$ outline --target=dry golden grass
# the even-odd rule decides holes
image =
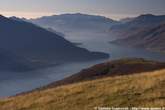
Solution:
[[[161,71],[150,72],[143,74],[138,74],[126,76],[109,77],[109,78],[100,79],[92,81],[88,81],[70,85],[63,86],[55,88],[40,91],[36,91],[32,93],[20,96],[13,97],[11,98],[7,98],[0,101],[0,110],[92,110],[97,106],[116,107],[114,106],[121,107],[126,107],[130,106],[139,107],[158,107],[165,106],[165,70],[159,70]]]

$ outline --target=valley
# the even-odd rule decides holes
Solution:
[[[1,90],[0,93],[0,97],[9,96],[17,94],[23,92],[29,91],[36,88],[41,87],[45,85],[49,84],[55,81],[61,80],[76,73],[77,73],[83,69],[87,68],[96,64],[102,63],[106,61],[124,58],[143,58],[151,60],[160,61],[164,62],[165,60],[164,54],[159,53],[155,52],[151,52],[144,49],[135,48],[129,47],[120,46],[120,45],[109,44],[107,39],[104,39],[100,40],[99,38],[95,38],[95,41],[86,39],[87,38],[83,38],[83,36],[79,36],[79,38],[75,39],[75,37],[70,37],[70,41],[81,42],[82,42],[82,45],[80,45],[81,47],[86,48],[91,51],[98,51],[111,54],[110,55],[110,59],[104,59],[92,61],[80,62],[71,63],[63,64],[57,66],[53,66],[45,68],[35,70],[27,72],[20,72],[18,76],[14,75],[13,77],[3,78],[5,79],[0,81],[0,86]],[[10,72],[6,74],[18,74],[18,72]],[[7,72],[0,72],[5,74]],[[26,76],[24,74],[29,75],[25,77]],[[8,85],[7,87],[5,86]]]
[[[165,110],[165,0],[0,0],[0,110]]]

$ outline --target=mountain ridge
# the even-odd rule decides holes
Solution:
[[[163,52],[165,51],[165,47],[164,43],[165,41],[164,37],[165,33],[165,24],[161,24],[161,25],[155,27],[144,31],[140,31],[136,34],[128,37],[126,38],[121,39],[110,42],[113,43],[121,45],[130,46],[141,48],[144,48],[152,51]]]
[[[136,34],[140,31],[143,31],[148,30],[160,25],[165,23],[165,15],[157,15],[147,14],[143,14],[145,15],[141,15],[137,17],[135,17],[128,22],[119,24],[120,25],[115,25],[110,28],[110,33],[114,33],[114,34],[118,35],[118,37],[122,39],[122,38],[126,38],[130,36],[132,36]]]
[[[74,13],[76,14],[63,14],[59,15],[47,16],[35,19],[30,19],[31,22],[35,24],[39,25],[43,27],[50,28],[52,28],[57,31],[64,33],[72,32],[77,31],[91,31],[96,32],[94,31],[104,32],[108,30],[111,25],[118,23],[118,22],[109,18],[107,18],[103,16],[95,15],[84,14],[78,13]]]
[[[47,65],[47,63],[55,63],[55,64],[67,62],[85,61],[90,60],[100,59],[109,57],[109,55],[104,53],[98,52],[91,52],[86,49],[78,47],[75,46],[75,45],[68,41],[64,38],[56,34],[38,26],[31,23],[29,23],[25,21],[19,21],[10,19],[3,16],[1,16],[0,19],[0,29],[1,27],[0,34],[1,34],[0,39],[0,48],[10,51],[13,53],[23,57],[27,59],[32,62],[34,62],[39,65]]]

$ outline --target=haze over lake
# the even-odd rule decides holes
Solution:
[[[8,77],[5,79],[0,81],[0,89],[1,87],[0,93],[0,97],[10,96],[19,93],[26,91],[32,90],[32,89],[46,85],[51,82],[59,80],[78,72],[81,70],[94,65],[108,60],[106,59],[102,60],[99,60],[88,62],[70,63],[61,65],[54,67],[50,67],[34,71],[30,71],[25,73],[21,73],[21,74],[14,77]],[[114,39],[114,36],[101,33],[70,33],[66,35],[64,37],[72,42],[82,43],[83,44],[78,46],[86,48],[92,51],[96,51],[105,52],[110,54],[110,60],[126,57],[137,57],[150,59],[152,60],[165,61],[165,59],[164,54],[152,52],[142,49],[135,48],[125,47],[119,45],[111,44],[108,43],[109,41]],[[28,74],[28,76],[24,76],[24,74]],[[9,73],[12,74],[16,74],[14,73]]]

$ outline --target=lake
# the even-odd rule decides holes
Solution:
[[[17,76],[5,79],[0,80],[0,97],[4,97],[14,95],[22,92],[31,90],[48,84],[54,81],[55,81],[59,80],[76,73],[83,69],[84,69],[93,65],[96,64],[104,62],[110,60],[122,58],[131,57],[145,58],[147,59],[161,61],[165,61],[165,57],[164,54],[152,52],[142,49],[127,47],[122,46],[108,43],[110,41],[115,38],[108,35],[101,33],[94,34],[90,33],[69,33],[66,38],[71,41],[74,42],[81,43],[83,44],[78,46],[89,49],[91,51],[96,51],[105,52],[110,54],[110,59],[99,60],[88,62],[81,62],[64,64],[59,66],[46,68],[34,71],[27,72],[21,73]],[[18,74],[16,73],[7,73],[6,71],[6,74]],[[24,74],[28,74],[28,78],[27,75],[25,78]]]

